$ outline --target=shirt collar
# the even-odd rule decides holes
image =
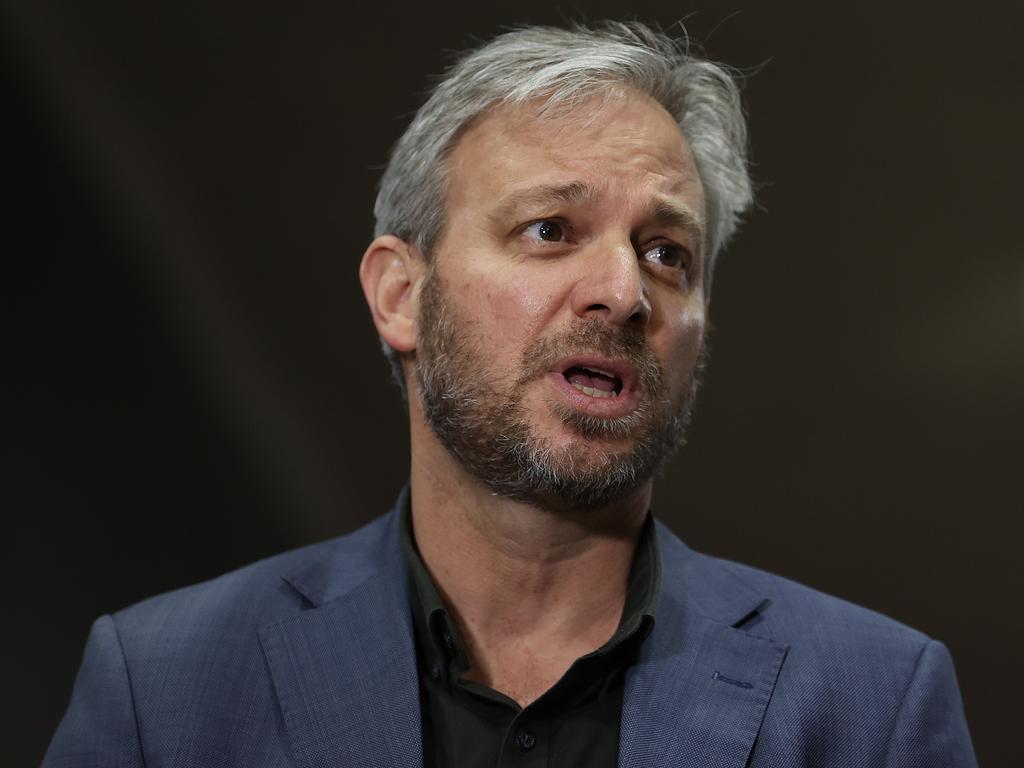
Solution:
[[[445,676],[454,683],[469,667],[468,658],[453,621],[426,569],[415,543],[412,527],[411,503],[407,497],[401,513],[401,542],[408,575],[410,600],[417,643],[424,664],[433,677]],[[653,515],[649,512],[643,525],[628,575],[626,600],[618,628],[606,643],[588,656],[606,656],[625,646],[639,645],[652,632],[661,588],[661,561]]]

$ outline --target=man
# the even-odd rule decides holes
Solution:
[[[433,92],[395,148],[376,203],[377,236],[364,255],[359,274],[376,327],[407,395],[411,443],[411,481],[391,513],[350,536],[280,556],[96,621],[70,705],[46,758],[46,765],[445,766],[969,766],[975,764],[950,658],[944,646],[890,620],[767,574],[693,553],[650,517],[652,477],[681,440],[701,370],[713,265],[752,197],[745,167],[745,129],[735,86],[727,73],[638,24],[588,29],[524,29],[504,35],[464,57]]]

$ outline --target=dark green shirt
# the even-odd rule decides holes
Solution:
[[[600,648],[576,660],[559,681],[542,696],[524,708],[505,695],[486,686],[461,678],[470,666],[457,630],[420,558],[412,535],[411,508],[403,509],[402,540],[409,573],[409,589],[416,639],[420,689],[424,768],[558,767],[615,768],[618,758],[619,730],[626,670],[653,627],[660,582],[660,562],[652,516],[647,516],[631,566],[624,610],[616,633]]]

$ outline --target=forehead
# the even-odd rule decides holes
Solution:
[[[539,116],[537,103],[498,107],[479,117],[463,135],[448,159],[447,215],[450,220],[498,203],[502,199],[539,187],[553,187],[567,183],[582,183],[616,205],[646,205],[649,197],[678,199],[703,216],[703,192],[689,145],[672,116],[657,101],[636,92],[628,91],[604,97],[597,97],[554,115]]]

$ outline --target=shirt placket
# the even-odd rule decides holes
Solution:
[[[551,733],[547,723],[539,718],[528,708],[519,711],[505,731],[497,768],[546,768],[549,764],[551,744]]]

